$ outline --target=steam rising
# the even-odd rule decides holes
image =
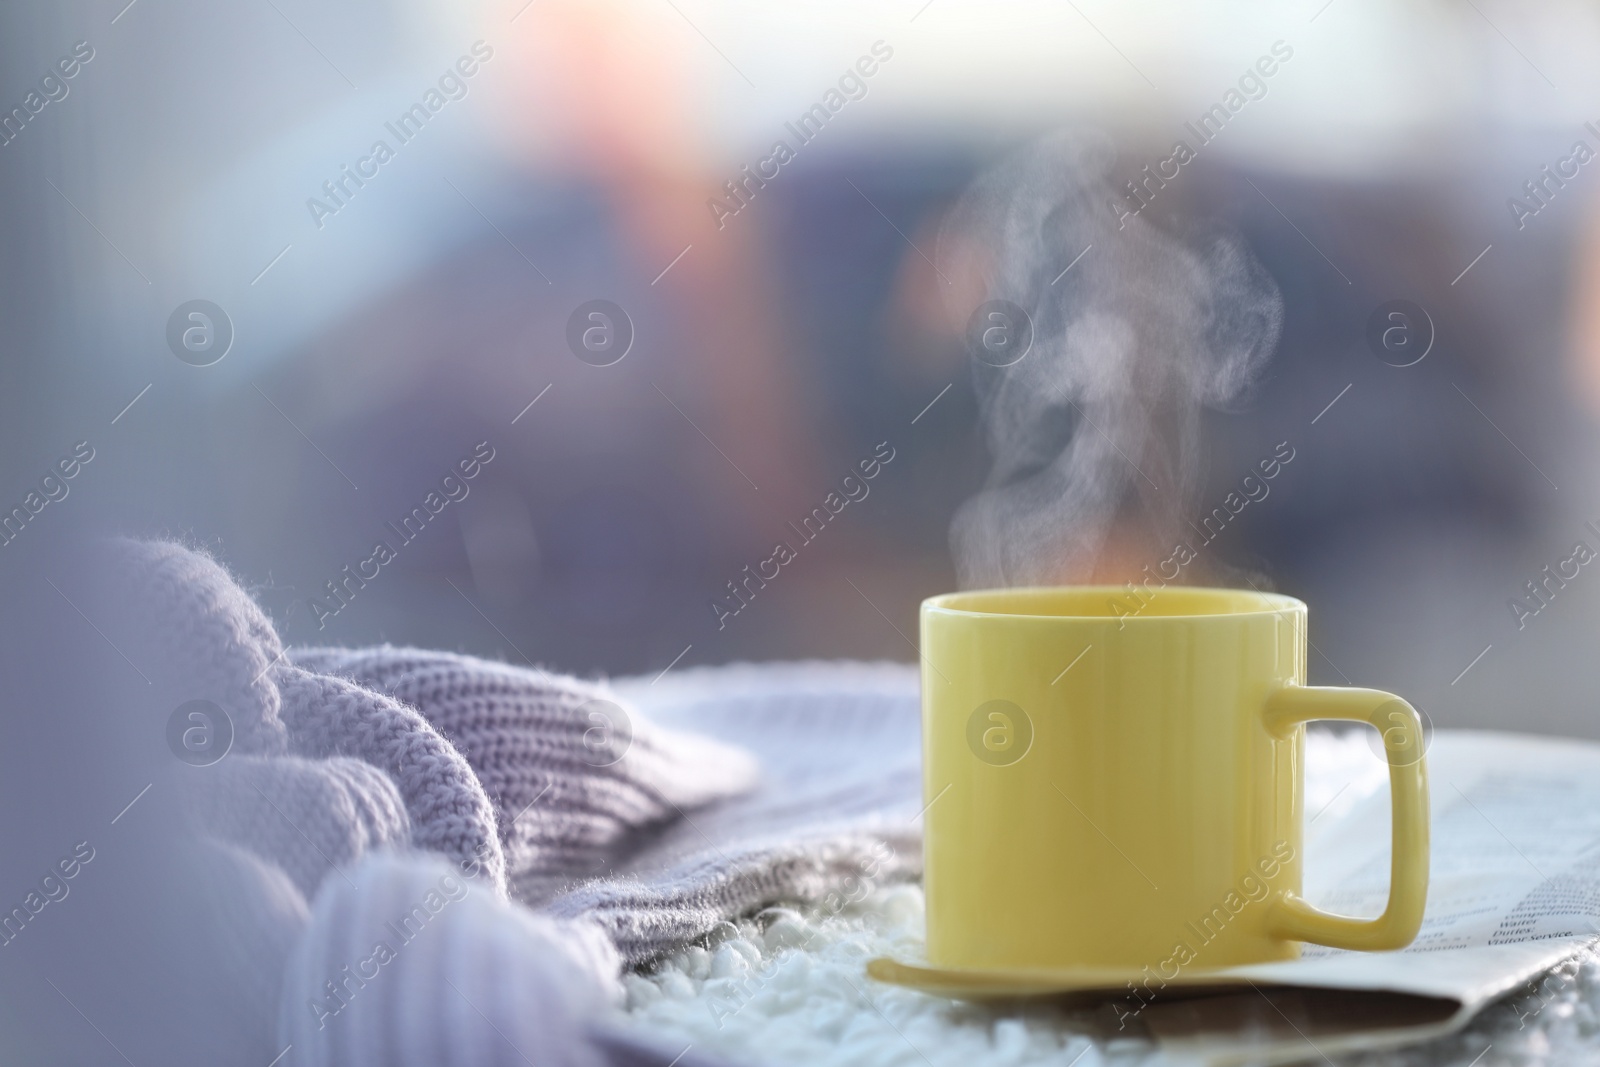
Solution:
[[[973,360],[982,425],[994,463],[984,489],[957,509],[950,538],[962,588],[1084,581],[1093,571],[1113,529],[1137,532],[1135,551],[1171,550],[1200,473],[1200,406],[1225,407],[1240,400],[1277,344],[1283,307],[1275,284],[1237,239],[1216,235],[1182,242],[1135,215],[1107,178],[1113,154],[1104,141],[1056,136],[1036,143],[978,179],[954,209],[940,237],[939,259],[945,274],[978,275],[963,316],[980,300],[1009,300],[1033,318],[1034,346],[1018,363],[1001,369]],[[1091,244],[1091,248],[1064,277],[1060,271]]]

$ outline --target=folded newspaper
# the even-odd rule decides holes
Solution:
[[[1138,1018],[1171,1057],[1210,1064],[1281,1063],[1413,1042],[1459,1030],[1485,1005],[1528,985],[1532,979],[1594,942],[1600,930],[1590,916],[1600,917],[1600,744],[1478,731],[1438,731],[1428,752],[1432,811],[1432,871],[1425,919],[1415,943],[1400,952],[1362,953],[1307,946],[1301,960],[1215,971],[1218,984],[1192,998],[1176,988],[1141,1005]],[[1361,735],[1350,735],[1336,746],[1317,746],[1350,776],[1317,774],[1317,797],[1308,788],[1304,893],[1318,906],[1352,915],[1376,915],[1385,904],[1389,871],[1389,810],[1386,769],[1375,759],[1338,759],[1330,747],[1353,751]]]

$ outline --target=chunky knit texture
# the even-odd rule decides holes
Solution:
[[[709,801],[750,789],[756,782],[757,766],[746,752],[690,734],[671,735],[627,710],[614,692],[601,685],[454,654],[388,646],[357,650],[318,648],[292,651],[296,665],[351,678],[418,709],[467,759],[491,799],[515,890],[523,901],[535,904],[564,882],[601,872],[616,849],[635,828],[670,820]]]
[[[134,647],[133,659],[175,703],[201,698],[218,704],[233,727],[233,745],[220,764],[198,769],[193,807],[199,827],[283,864],[298,880],[311,872],[299,841],[320,844],[343,841],[356,851],[327,853],[320,870],[356,857],[362,849],[393,840],[386,830],[363,820],[391,808],[395,790],[403,802],[413,846],[440,852],[455,861],[477,860],[476,870],[500,892],[505,892],[505,865],[491,804],[468,762],[413,708],[342,679],[313,674],[293,666],[270,620],[218,564],[205,555],[173,543],[120,540],[109,545],[107,575],[114,588],[110,601],[121,608],[112,624],[118,647]],[[301,763],[271,763],[242,774],[219,769],[236,757],[276,758],[291,754],[316,760],[347,756],[376,768],[378,774],[355,774],[333,767],[318,775]],[[331,807],[287,798],[303,785],[343,799]],[[263,840],[239,836],[265,827],[263,798],[285,823]],[[268,846],[273,841],[290,842],[282,854]],[[309,894],[316,884],[300,884]]]
[[[320,760],[240,756],[225,759],[198,778],[197,794],[201,816],[212,834],[262,856],[270,857],[308,898],[334,868],[347,865],[378,847],[404,847],[411,838],[410,823],[401,795],[389,777],[368,762],[341,757]]]
[[[572,888],[549,904],[553,914],[594,919],[608,930],[627,964],[639,964],[707,934],[717,923],[779,901],[819,901],[864,879],[885,884],[921,876],[921,794],[918,693],[915,668],[888,664],[800,663],[687,670],[657,682],[640,679],[615,683],[618,695],[636,701],[657,723],[702,731],[742,745],[759,757],[763,771],[760,787],[737,800],[716,804],[659,829],[599,879]]]
[[[561,923],[504,901],[436,858],[375,855],[349,870],[345,878],[328,879],[315,902],[309,926],[285,969],[278,1033],[291,1062],[308,1067],[511,1067],[532,1063],[545,1067],[598,1067],[606,1061],[584,1036],[585,1021],[607,1007],[617,968],[616,954],[597,927],[580,923]]]
[[[234,725],[234,747],[218,762],[188,775],[192,820],[217,872],[209,891],[243,911],[219,942],[200,947],[233,972],[254,955],[282,993],[274,997],[243,978],[240,1033],[256,1034],[241,1063],[274,1045],[284,1065],[426,1063],[666,1064],[679,1054],[607,1027],[600,1015],[623,966],[638,964],[707,934],[720,922],[782,900],[819,900],[861,884],[916,877],[920,869],[915,672],[887,665],[683,671],[608,685],[460,655],[401,648],[286,650],[267,618],[216,562],[182,546],[123,541],[113,545],[109,584],[125,610],[108,626],[174,707],[192,698],[215,701]],[[419,899],[427,919],[425,933],[390,946],[396,957],[371,964],[377,946]],[[680,1067],[709,1063],[691,1050]]]
[[[317,674],[282,663],[272,671],[283,697],[283,714],[295,752],[314,757],[353,756],[385,772],[399,790],[411,822],[413,845],[441,853],[457,863],[477,859],[482,873],[499,889],[505,885],[505,864],[490,800],[464,757],[415,709],[343,679]]]
[[[219,564],[208,556],[172,542],[118,540],[109,544],[103,572],[114,585],[107,602],[122,606],[122,618],[111,623],[115,641],[154,683],[178,700],[207,699],[226,709],[235,730],[234,750],[251,754],[282,754],[288,750],[288,732],[280,718],[281,696],[270,669],[284,657],[284,648],[269,618]]]

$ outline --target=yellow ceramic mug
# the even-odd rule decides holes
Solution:
[[[1429,824],[1422,731],[1417,713],[1399,697],[1371,689],[1305,687],[1307,606],[1286,596],[1223,589],[1074,587],[957,593],[925,600],[921,617],[928,964],[958,971],[1081,971],[1174,974],[1298,957],[1301,941],[1359,950],[1396,949],[1412,941],[1421,923],[1427,888]],[[1393,858],[1388,906],[1377,919],[1348,918],[1319,911],[1301,899],[1303,723],[1315,719],[1356,720],[1380,729],[1390,769],[1393,810]]]

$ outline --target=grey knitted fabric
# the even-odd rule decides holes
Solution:
[[[563,883],[602,872],[625,839],[640,828],[670,820],[706,802],[749,790],[757,779],[756,763],[744,751],[691,734],[671,734],[627,711],[617,695],[604,686],[455,654],[388,646],[358,650],[318,648],[292,650],[293,661],[308,668],[350,677],[415,707],[465,755],[492,800],[513,884],[520,899],[534,904]]]
[[[283,1047],[276,1043],[276,1012],[284,963],[309,922],[308,902],[283,871],[247,850],[202,837],[190,849],[191,868],[206,884],[204,914],[193,923],[192,933],[199,943],[187,946],[190,952],[206,951],[214,973],[221,977],[227,1006],[218,1017],[203,1020],[227,1035],[218,1045],[238,1050],[229,1062],[256,1067],[269,1062]]]
[[[334,867],[347,865],[377,847],[403,847],[411,838],[410,822],[398,789],[384,772],[361,760],[339,757],[314,761],[295,757],[237,757],[225,759],[198,777],[197,800],[203,824],[216,837],[274,860],[308,899]]]
[[[356,757],[386,772],[398,789],[411,822],[413,845],[437,852],[458,863],[478,859],[480,872],[503,891],[506,867],[492,804],[466,760],[419,712],[395,700],[345,680],[280,664],[271,672],[283,696],[283,715],[294,751],[305,755],[325,757],[340,755]]]
[[[197,824],[292,870],[298,879],[311,872],[297,838],[319,843],[343,841],[357,849],[322,863],[324,870],[389,837],[364,820],[391,807],[396,788],[406,810],[411,843],[461,861],[475,860],[474,870],[504,893],[505,869],[492,807],[467,761],[415,709],[342,679],[316,675],[292,666],[269,619],[219,565],[204,554],[173,543],[118,540],[109,544],[109,577],[119,588],[111,599],[124,607],[116,644],[129,646],[175,703],[195,699],[215,701],[233,726],[234,744],[221,764],[196,769],[194,810]],[[360,776],[333,768],[320,777],[301,764],[261,766],[243,776],[218,769],[235,757],[278,757],[290,754],[311,758],[352,757],[382,772]],[[261,798],[285,798],[299,786],[343,799],[332,806],[289,800],[293,816],[278,802],[278,813],[292,832],[244,841],[233,827],[261,828]],[[285,779],[280,789],[266,787],[278,771]],[[287,853],[271,851],[273,841],[286,843]]]
[[[608,1031],[597,1019],[623,965],[637,964],[706,934],[720,921],[784,900],[821,900],[868,877],[884,882],[920,873],[918,727],[914,670],[888,666],[701,669],[605,685],[458,655],[403,648],[286,650],[267,619],[215,561],[177,545],[118,541],[116,577],[133,611],[125,628],[114,630],[173,701],[214,700],[234,723],[235,746],[218,764],[193,768],[192,805],[196,827],[266,861],[216,884],[245,909],[266,909],[260,965],[272,970],[296,911],[274,900],[316,897],[283,975],[276,1044],[292,1064],[541,1063],[650,1062],[658,1050]],[[376,963],[377,943],[422,900],[428,928]],[[545,914],[505,901],[508,877],[514,896]],[[271,996],[256,996],[258,1011],[272,1012]],[[428,905],[429,885],[447,903]]]
[[[617,970],[617,956],[599,929],[589,924],[559,922],[503,901],[437,858],[377,855],[367,858],[340,879],[329,879],[316,900],[310,925],[285,969],[279,1012],[279,1040],[293,1049],[285,1061],[306,1067],[526,1067],[598,1067],[606,1061],[584,1036],[584,1022],[607,1006]]]
[[[288,733],[280,718],[281,697],[268,669],[283,658],[284,649],[269,619],[218,563],[204,554],[173,542],[118,539],[107,546],[106,574],[118,587],[108,601],[122,604],[128,615],[114,643],[177,700],[208,699],[225,709],[234,726],[234,750],[252,754],[281,754],[288,750]]]
[[[817,901],[864,880],[880,884],[916,878],[921,874],[921,788],[918,684],[915,668],[888,664],[808,663],[693,669],[653,684],[642,679],[615,683],[615,690],[663,725],[699,730],[742,745],[759,756],[764,774],[759,789],[662,828],[603,877],[570,889],[548,905],[554,915],[593,919],[608,931],[627,965],[636,965],[707,934],[717,923],[780,901]]]

